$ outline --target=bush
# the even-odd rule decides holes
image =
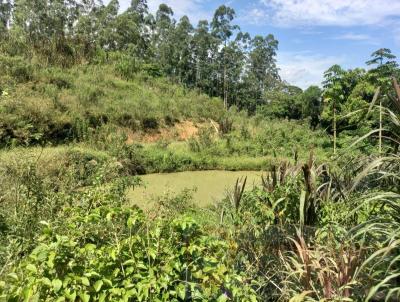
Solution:
[[[133,79],[136,74],[140,69],[137,58],[130,56],[126,55],[122,55],[121,57],[115,65],[115,69],[119,75],[125,79],[129,80]]]
[[[134,130],[138,129],[138,122],[132,114],[126,113],[121,113],[116,119],[118,124],[124,127],[126,127],[130,128]]]
[[[33,80],[34,76],[34,67],[29,63],[21,57],[12,57],[8,56],[0,55],[0,69],[4,75],[6,74],[14,78],[18,83],[22,83],[27,82]]]
[[[59,300],[106,301],[135,298],[144,301],[178,301],[185,300],[204,301],[256,301],[256,295],[245,275],[238,272],[232,264],[228,250],[233,248],[226,242],[207,234],[198,223],[188,216],[181,216],[174,219],[157,219],[153,221],[146,218],[140,210],[123,206],[119,195],[125,187],[117,187],[106,190],[96,188],[79,194],[68,204],[54,198],[53,203],[59,205],[56,220],[54,216],[39,223],[42,234],[37,230],[38,241],[32,251],[12,270],[8,270],[6,275],[0,275],[0,295],[7,300],[17,300],[22,296],[31,300]]]
[[[142,119],[141,123],[144,130],[154,130],[158,129],[159,125],[158,119],[154,117],[146,117]]]
[[[98,104],[102,97],[105,96],[105,92],[100,88],[96,87],[97,88],[85,86],[87,87],[82,87],[79,92],[79,97],[82,102],[88,104],[94,104],[94,105]]]
[[[72,88],[72,83],[71,79],[63,74],[58,74],[51,76],[49,80],[49,83],[54,85],[57,86],[58,89],[68,89]]]
[[[218,122],[219,124],[219,130],[220,130],[222,134],[226,134],[230,133],[233,129],[233,121],[232,119],[228,117],[224,117]]]

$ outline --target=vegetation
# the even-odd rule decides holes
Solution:
[[[0,0],[0,241],[0,301],[282,301],[396,301],[400,299],[400,240],[399,185],[400,69],[391,50],[383,48],[376,51],[367,63],[372,68],[347,70],[335,64],[325,72],[323,87],[312,86],[304,91],[281,80],[275,63],[279,43],[272,35],[251,37],[234,23],[235,11],[227,6],[219,6],[210,22],[201,20],[195,29],[187,17],[174,21],[172,9],[163,3],[153,16],[144,0],[133,0],[126,12],[120,12],[118,1],[112,0],[106,5],[93,1]],[[193,199],[193,192],[189,190],[157,197],[146,207],[131,199],[131,192],[144,184],[139,175],[160,172],[195,171],[200,170],[261,171],[262,177],[252,186],[251,178],[238,178],[220,201],[200,203]]]

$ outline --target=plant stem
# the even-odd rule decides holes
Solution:
[[[382,99],[380,99],[379,114],[379,155],[383,154],[382,153]]]
[[[336,118],[336,108],[334,103],[333,113],[334,115],[333,120],[333,124],[334,140],[334,155],[336,155],[336,141],[337,137]]]

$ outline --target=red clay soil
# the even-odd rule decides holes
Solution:
[[[160,128],[160,129],[145,133],[141,132],[137,132],[127,131],[127,137],[128,135],[127,143],[131,144],[135,142],[149,143],[153,143],[162,140],[172,140],[185,141],[197,135],[200,128],[206,125],[210,125],[207,123],[195,123],[191,121],[185,121],[174,124],[174,126],[167,128]]]

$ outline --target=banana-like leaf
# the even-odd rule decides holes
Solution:
[[[394,274],[390,275],[383,280],[378,284],[372,288],[371,289],[365,301],[367,302],[371,300],[377,293],[379,289],[384,288],[388,283],[390,281],[400,276],[400,273],[396,273],[398,274]]]
[[[397,96],[397,100],[399,103],[400,105],[400,87],[398,83],[396,78],[393,78],[393,82],[394,86]]]
[[[300,225],[301,229],[303,228],[305,221],[305,211],[306,195],[306,191],[302,190],[301,192],[300,201]]]
[[[373,99],[368,110],[367,116],[365,117],[368,117],[370,113],[372,110],[372,109],[375,105],[375,104],[379,97],[380,93],[380,87],[378,87],[375,92]]]

